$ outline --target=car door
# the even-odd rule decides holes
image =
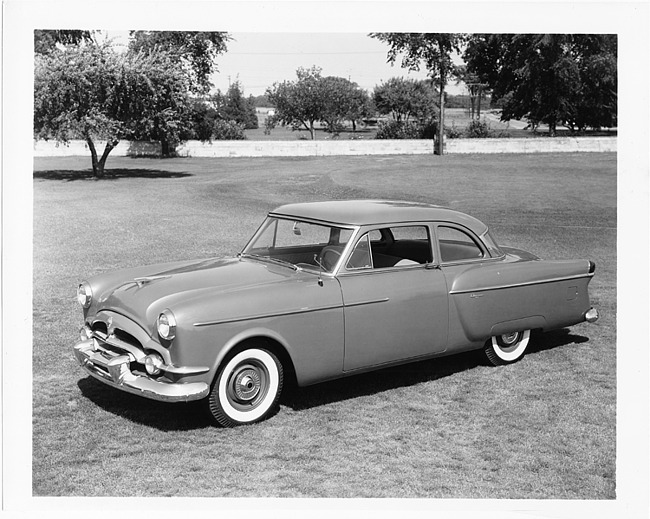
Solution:
[[[442,352],[446,349],[448,329],[448,299],[445,279],[433,257],[431,243],[431,231],[426,224],[411,224],[373,230],[361,235],[342,267],[338,277],[343,295],[345,326],[345,340],[344,371],[350,371],[419,357]]]

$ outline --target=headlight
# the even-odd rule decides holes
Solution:
[[[145,357],[144,362],[146,371],[150,375],[157,375],[161,373],[161,368],[164,364],[162,357],[156,353],[150,353]]]
[[[88,308],[92,301],[92,290],[90,286],[87,282],[83,282],[78,286],[77,293],[77,299],[80,305],[84,308]]]
[[[175,337],[176,329],[176,321],[174,315],[168,308],[159,315],[157,320],[156,327],[159,335],[162,339],[170,341]]]

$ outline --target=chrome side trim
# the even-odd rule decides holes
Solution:
[[[371,300],[364,301],[346,304],[343,306],[346,307],[346,308],[373,304],[380,303],[388,302],[390,300],[387,296],[386,298]]]
[[[509,284],[505,285],[466,289],[462,290],[453,290],[449,292],[450,295],[481,292],[499,290],[503,289],[544,284],[562,281],[585,278],[589,277],[593,277],[593,274],[580,274],[582,275],[568,276],[548,279],[526,282]]]
[[[236,318],[218,320],[194,323],[193,326],[198,327],[208,326],[246,321],[267,318],[272,318],[310,313],[327,310],[343,308],[343,305],[338,304],[336,305],[332,305],[315,308],[302,308],[297,310],[274,313],[262,314],[248,316]]]

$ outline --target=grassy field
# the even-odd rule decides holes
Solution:
[[[34,159],[33,495],[42,496],[375,497],[469,498],[612,499],[616,496],[616,154],[547,154],[490,156],[395,156],[253,159],[108,159],[109,176],[99,182],[90,177],[89,158]],[[213,428],[198,404],[161,404],[113,390],[86,376],[74,361],[71,350],[83,317],[75,299],[76,284],[83,279],[105,270],[171,260],[236,254],[269,209],[286,202],[379,197],[432,202],[465,211],[487,222],[500,244],[520,247],[548,259],[583,258],[597,262],[597,273],[590,287],[592,303],[600,309],[600,321],[536,336],[524,360],[508,367],[490,368],[480,351],[409,365],[286,392],[279,413],[264,423],[232,430]]]

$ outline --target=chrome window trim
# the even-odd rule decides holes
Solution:
[[[435,238],[437,251],[441,266],[461,265],[466,264],[483,262],[496,259],[503,259],[505,254],[499,257],[493,257],[490,253],[489,249],[485,244],[482,238],[482,236],[490,230],[488,229],[480,236],[477,235],[469,229],[462,225],[452,222],[433,222],[432,225],[435,231]],[[440,247],[440,240],[438,230],[439,227],[446,227],[455,229],[468,235],[481,251],[484,256],[477,258],[470,258],[445,262],[442,258]]]
[[[358,233],[350,237],[349,243],[353,242],[355,248],[359,240],[358,235],[363,236],[375,230],[389,229],[401,227],[422,227],[426,229],[429,246],[429,251],[433,260],[429,263],[410,265],[405,265],[379,268],[375,268],[372,256],[372,243],[369,239],[371,261],[372,267],[364,267],[353,269],[349,269],[345,266],[347,263],[339,263],[339,270],[335,272],[337,276],[342,276],[353,275],[376,272],[392,272],[398,270],[420,268],[427,268],[438,267],[441,263],[436,263],[435,259],[439,256],[437,249],[436,238],[432,228],[433,222],[428,222],[417,221],[415,222],[396,222],[384,224],[376,224],[357,227]],[[349,254],[353,249],[349,251],[345,250],[347,261]]]

